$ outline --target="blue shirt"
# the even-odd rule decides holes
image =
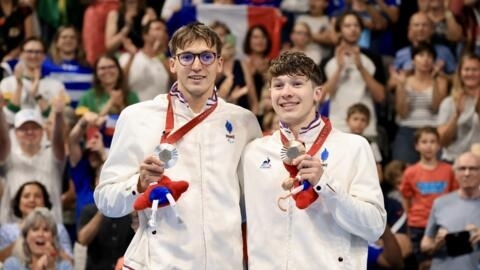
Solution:
[[[5,270],[28,270],[31,268],[29,268],[20,261],[17,257],[11,256],[6,259],[4,263],[3,268]],[[56,266],[55,269],[58,270],[75,270],[69,261],[62,260],[56,262]]]
[[[437,55],[436,60],[443,60],[445,64],[443,69],[446,74],[451,74],[455,72],[457,64],[455,59],[448,47],[438,44],[433,45]],[[397,51],[394,62],[394,65],[397,70],[413,70],[412,54],[411,56],[412,46],[407,46]]]

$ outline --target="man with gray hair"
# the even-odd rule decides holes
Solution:
[[[421,245],[422,251],[433,256],[431,269],[477,269],[480,257],[480,252],[477,247],[480,241],[480,157],[470,152],[465,152],[457,158],[454,164],[454,169],[456,178],[459,184],[459,189],[436,199],[432,208],[429,219]]]

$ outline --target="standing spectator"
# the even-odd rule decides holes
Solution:
[[[376,240],[385,231],[386,215],[374,159],[367,141],[359,136],[342,132],[332,127],[329,120],[321,117],[317,111],[317,103],[325,91],[322,87],[323,81],[315,63],[303,53],[295,52],[285,52],[272,62],[268,72],[272,105],[281,122],[281,127],[271,135],[256,139],[247,146],[243,155],[240,171],[244,181],[245,207],[247,227],[248,268],[253,270],[260,269],[286,269],[292,266],[298,269],[328,269],[337,268],[360,269],[365,268],[367,259],[367,242]],[[301,141],[308,152],[290,156],[290,152],[302,151],[294,146]],[[304,189],[296,194],[291,194],[292,190],[302,185]],[[281,153],[283,148],[287,152],[285,158]],[[287,192],[294,196],[282,196]]]
[[[151,211],[146,209],[139,212],[140,227],[125,254],[124,268],[145,269],[175,268],[180,269],[229,269],[242,269],[242,250],[240,196],[240,184],[237,172],[242,150],[247,143],[261,134],[257,120],[251,112],[217,98],[214,84],[216,76],[222,69],[221,42],[217,34],[204,24],[192,23],[177,30],[170,40],[169,47],[171,55],[170,70],[179,78],[168,94],[160,95],[153,100],[136,104],[125,109],[120,116],[107,160],[101,171],[99,184],[94,193],[95,202],[101,212],[110,217],[124,216],[132,212],[134,201],[145,192],[152,183],[156,184],[164,174],[174,180],[181,179],[189,183],[188,189],[180,198],[175,206],[183,222],[180,222],[170,207],[160,208],[152,219],[159,225],[147,224]],[[160,141],[173,146],[178,156],[175,166],[166,169],[164,164],[154,152]],[[186,133],[170,133],[167,124],[175,130],[179,128]],[[195,126],[188,131],[185,126]]]
[[[128,51],[121,55],[119,61],[124,70],[125,76],[128,80],[128,87],[138,94],[140,101],[144,101],[152,99],[159,94],[167,93],[171,80],[169,71],[167,70],[168,64],[168,60],[166,56],[168,41],[168,34],[165,22],[160,19],[155,19],[150,21],[142,28],[143,46],[137,52],[136,50]]]
[[[61,194],[61,175],[64,166],[65,156],[63,110],[63,102],[58,98],[53,105],[52,110],[54,117],[53,135],[51,146],[47,147],[41,142],[44,135],[44,121],[39,112],[33,109],[23,109],[15,115],[14,124],[14,137],[17,145],[13,145],[8,135],[9,130],[6,125],[0,125],[0,131],[1,137],[6,138],[5,142],[0,149],[0,164],[4,165],[6,169],[6,179],[3,194],[1,199],[0,218],[0,223],[10,222],[14,222],[15,218],[12,213],[11,200],[23,183],[32,179],[36,179],[46,187],[52,199],[52,212],[58,223],[62,222],[60,192]],[[2,109],[0,113],[0,119],[5,117]],[[0,122],[4,122],[3,118]]]
[[[454,76],[453,85],[451,95],[440,104],[438,120],[438,130],[443,148],[442,159],[449,162],[453,162],[458,155],[469,150],[472,143],[480,143],[480,57],[471,53],[467,53],[461,57],[457,71]]]
[[[408,75],[404,72],[394,72],[395,78],[397,85],[395,91],[395,104],[398,128],[393,145],[393,159],[400,160],[409,164],[416,163],[419,159],[419,154],[415,150],[415,145],[414,134],[416,129],[437,123],[437,117],[440,104],[447,95],[447,80],[443,77],[438,75],[434,68],[434,60],[437,56],[433,46],[427,43],[421,43],[412,49],[413,69],[413,74]]]
[[[123,46],[123,47],[131,45],[130,43],[138,49],[143,47],[142,32],[142,27],[146,25],[151,20],[157,17],[155,12],[152,8],[145,6],[145,0],[119,0],[119,6],[118,10],[113,10],[109,12],[106,23],[105,38],[105,47],[108,52],[114,52]]]
[[[12,201],[13,214],[18,218],[18,221],[13,223],[5,223],[0,226],[0,261],[3,262],[7,257],[11,256],[16,241],[21,234],[21,230],[27,216],[38,207],[44,207],[50,210],[52,206],[49,195],[44,185],[37,181],[29,181],[20,186]],[[59,240],[59,252],[65,253],[66,257],[73,258],[71,241],[65,226],[61,223],[57,223],[57,229]]]
[[[257,96],[257,100],[260,100],[261,92],[266,83],[266,73],[268,69],[269,57],[270,52],[272,48],[272,41],[269,35],[267,30],[264,26],[260,25],[256,25],[249,28],[245,37],[243,45],[244,52],[246,56],[242,61],[243,63],[251,73],[253,78],[253,82],[255,90]]]
[[[290,34],[291,48],[290,46],[289,50],[303,52],[314,61],[317,65],[320,64],[321,59],[325,57],[324,55],[321,55],[321,51],[318,45],[312,42],[312,34],[309,25],[304,22],[296,22],[293,27],[292,31]]]
[[[94,203],[93,195],[95,184],[99,176],[101,167],[103,164],[107,154],[98,125],[99,118],[97,114],[91,112],[87,112],[79,119],[71,131],[68,138],[68,143],[70,152],[68,158],[70,170],[69,174],[73,182],[76,196],[75,213],[75,224],[78,224],[82,210],[86,206]]]
[[[447,47],[451,50],[452,54],[456,54],[457,50],[457,45],[462,39],[462,27],[457,21],[455,16],[448,6],[450,1],[438,0],[429,0],[425,11],[428,17],[431,21],[433,25],[433,34],[431,40],[433,44],[442,44]]]
[[[27,39],[22,43],[21,48],[20,62],[15,67],[14,75],[4,78],[0,83],[0,90],[3,94],[4,98],[9,101],[5,111],[8,123],[12,124],[15,113],[22,109],[32,108],[41,111],[43,116],[47,117],[50,111],[50,106],[55,98],[60,96],[68,102],[68,97],[65,92],[64,85],[59,81],[55,79],[46,77],[42,77],[41,70],[41,66],[45,56],[45,48],[42,42],[37,37],[32,37]]]
[[[21,51],[20,46],[23,40],[32,36],[33,34],[32,9],[30,6],[24,4],[17,0],[0,0],[0,57],[1,63],[18,57]]]
[[[337,41],[336,35],[332,25],[331,26],[330,18],[325,12],[328,5],[328,0],[309,0],[309,9],[307,14],[302,14],[297,17],[296,22],[304,22],[309,25],[312,35],[312,40],[320,46],[320,54],[322,58],[325,58],[331,54],[332,47],[334,46]]]
[[[433,255],[431,269],[441,270],[462,269],[477,269],[479,262],[480,252],[477,247],[480,240],[480,216],[479,212],[480,206],[480,157],[476,156],[470,152],[465,152],[457,157],[454,166],[455,176],[459,186],[458,190],[442,196],[435,200],[429,218],[427,227],[421,245],[423,251]],[[453,234],[458,234],[463,232],[466,236],[466,241],[451,245],[449,245],[447,238]],[[472,250],[459,255],[450,254],[448,249],[459,249],[463,248],[467,249],[472,246]]]
[[[65,258],[59,250],[57,225],[52,215],[48,209],[43,207],[39,207],[32,211],[26,218],[22,227],[21,236],[18,243],[19,247],[13,255],[6,260],[3,266],[3,270],[23,270],[46,269],[69,270],[73,270],[72,262],[69,258]]]
[[[257,94],[255,90],[252,77],[251,72],[244,62],[241,62],[236,56],[236,42],[234,34],[228,34],[222,43],[222,50],[221,55],[223,59],[223,71],[217,76],[216,83],[218,96],[224,99],[228,102],[230,102],[245,108],[257,114],[258,114],[259,108]],[[213,27],[216,32],[220,30],[218,26],[216,31]],[[228,27],[225,24],[224,27]]]
[[[82,31],[82,38],[88,63],[92,66],[101,54],[105,53],[106,48],[105,43],[105,39],[106,23],[109,12],[118,8],[118,0],[95,0],[85,9]]]
[[[50,47],[49,54],[42,66],[43,71],[49,76],[58,80],[63,83],[70,98],[72,107],[76,107],[79,99],[84,92],[90,88],[93,80],[92,70],[86,61],[79,34],[73,26],[60,26],[54,36]]]
[[[383,86],[385,82],[385,75],[383,71],[383,66],[380,57],[367,50],[361,48],[357,45],[363,26],[362,20],[359,15],[352,11],[347,11],[337,18],[335,26],[335,30],[340,37],[340,42],[336,47],[334,56],[330,58],[324,59],[321,65],[321,69],[326,75],[327,80],[325,86],[328,92],[330,100],[330,110],[329,115],[332,122],[337,129],[344,131],[348,131],[348,126],[346,121],[348,108],[355,103],[360,102],[366,105],[369,109],[372,117],[364,135],[371,137],[377,137],[377,115],[375,109],[375,103],[380,104],[384,102],[385,96],[385,90]]]
[[[383,158],[378,145],[375,141],[370,140],[364,136],[364,131],[369,124],[371,116],[370,111],[367,106],[362,103],[356,103],[348,108],[347,113],[347,117],[346,121],[350,132],[357,135],[363,136],[366,138],[370,145],[376,163],[378,175],[380,179],[383,179],[383,173],[382,162]]]
[[[420,154],[420,161],[405,170],[400,189],[404,197],[407,213],[409,231],[413,249],[413,253],[419,265],[419,269],[425,269],[429,262],[429,258],[423,255],[420,249],[420,242],[423,237],[429,214],[435,198],[452,191],[457,188],[451,165],[447,163],[437,160],[437,154],[440,149],[439,140],[439,136],[435,128],[426,126],[417,130],[415,134],[415,148]]]

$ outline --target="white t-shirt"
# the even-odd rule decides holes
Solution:
[[[46,101],[52,102],[55,97],[62,93],[66,96],[68,96],[64,86],[60,81],[49,77],[44,78],[40,79],[37,93],[43,97]],[[32,81],[28,79],[22,78],[23,86],[22,91],[21,102],[20,106],[22,109],[29,108],[36,109],[40,110],[38,103],[35,99],[34,95],[31,93],[32,89]],[[5,99],[11,99],[17,87],[17,84],[15,76],[10,76],[3,79],[0,83],[0,91],[3,95]],[[14,117],[14,113],[9,110],[4,110],[6,118],[8,123],[13,124]]]
[[[158,57],[151,58],[141,51],[139,51],[134,56],[129,72],[128,83],[129,81],[129,87],[132,91],[136,92],[140,100],[143,101],[152,99],[159,94],[166,93],[169,89],[170,84],[168,71]],[[121,66],[125,66],[131,56],[127,53],[121,55],[119,61]]]

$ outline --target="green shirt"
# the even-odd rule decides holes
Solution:
[[[99,95],[95,92],[93,88],[92,88],[85,92],[82,96],[79,101],[77,107],[84,107],[88,108],[92,112],[99,113],[109,100],[110,96],[108,93],[103,93]],[[139,99],[136,93],[128,90],[127,95],[127,106],[139,102]]]

